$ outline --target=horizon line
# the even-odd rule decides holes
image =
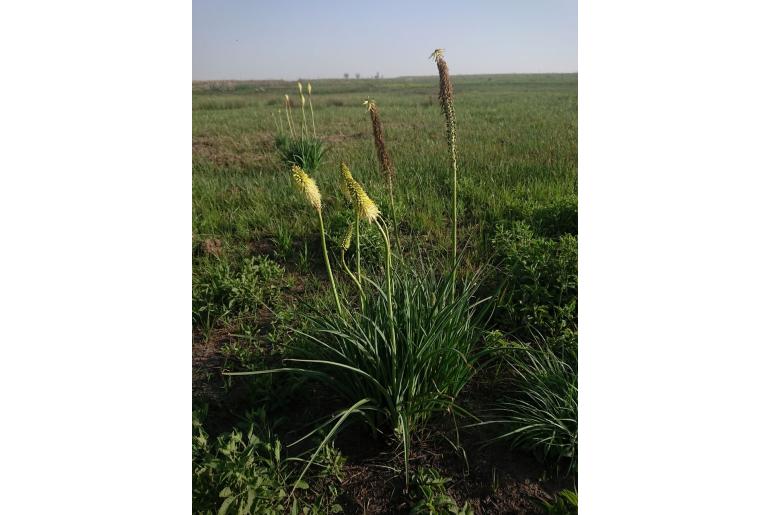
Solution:
[[[352,77],[347,78],[341,77],[299,77],[295,79],[280,79],[276,78],[260,79],[227,79],[223,78],[217,79],[192,79],[192,82],[214,82],[218,81],[239,82],[291,82],[305,80],[338,80],[345,81],[368,80],[388,80],[403,79],[428,78],[437,76],[436,73],[431,75],[402,75],[391,77],[381,77],[377,78],[373,76],[363,77],[358,78]],[[488,73],[453,74],[452,77],[494,76],[499,75],[577,75],[579,71],[569,71],[567,72],[522,72]]]

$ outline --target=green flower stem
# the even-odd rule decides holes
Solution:
[[[398,222],[395,209],[393,189],[393,183],[392,178],[389,174],[388,178],[388,182],[390,202],[390,209],[392,214],[394,226],[394,230],[396,239],[396,245],[400,253],[402,248],[400,240],[398,226]]]
[[[356,277],[354,273],[350,270],[346,263],[345,258],[345,249],[342,249],[341,254],[341,260],[343,267],[346,272],[351,278],[356,285],[359,291],[361,300],[361,307],[363,310],[365,303],[365,295],[362,286],[360,282]]]
[[[452,300],[454,300],[455,296],[456,271],[458,266],[457,259],[457,162],[456,151],[453,143],[452,145],[451,151],[453,172],[453,200],[452,204],[453,216],[453,230],[452,234],[453,240],[453,260],[452,283]]]
[[[309,102],[311,113],[312,126],[313,128],[314,138],[317,138],[314,118],[314,114],[312,100],[312,95],[309,94]]]
[[[360,238],[359,233],[359,217],[357,213],[356,217],[355,228],[356,254],[356,270],[358,278],[359,283],[362,283],[361,266]]]
[[[387,254],[386,255],[386,277],[388,293],[388,305],[390,322],[391,342],[394,354],[396,350],[395,323],[393,312],[393,290],[391,274],[392,263],[391,260],[391,250],[389,238],[386,230],[382,226],[378,220],[374,221],[380,231],[385,242]]]
[[[307,137],[307,126],[305,113],[304,106],[304,102],[301,107],[302,115],[303,119],[302,132],[302,137]]]
[[[324,226],[322,213],[320,209],[317,210],[319,218],[322,248],[325,263],[335,298],[337,308],[340,315],[342,315],[342,309],[334,278],[331,268],[327,250]]]

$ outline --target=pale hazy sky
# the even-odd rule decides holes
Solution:
[[[193,0],[193,79],[264,79],[333,78],[360,73],[363,78],[379,72],[387,77],[431,74],[436,71],[427,58],[434,48],[442,47],[453,74],[551,72],[577,72],[577,0],[552,0],[408,1],[260,0]]]

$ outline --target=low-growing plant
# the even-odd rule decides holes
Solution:
[[[256,414],[258,419],[244,432],[236,429],[212,440],[195,413],[193,419],[193,509],[194,513],[241,514],[257,513],[261,514],[296,513],[321,514],[342,512],[342,508],[336,501],[343,460],[340,453],[325,445],[316,462],[317,473],[306,481],[296,479],[302,462],[288,457],[280,441],[271,434],[263,411]]]
[[[275,137],[275,147],[281,158],[281,160],[289,166],[296,165],[301,167],[311,173],[318,170],[327,152],[328,148],[324,142],[318,139],[309,137],[300,137],[296,138],[286,135],[280,134]]]
[[[432,515],[436,514],[473,515],[473,511],[466,501],[462,508],[458,506],[455,500],[448,494],[446,486],[451,480],[441,476],[437,470],[427,467],[418,467],[413,477],[411,495],[414,503],[410,511],[410,515]]]
[[[576,492],[572,490],[566,489],[559,492],[553,502],[543,501],[543,507],[547,515],[578,515],[578,496]]]
[[[511,385],[486,413],[484,421],[473,425],[493,427],[498,434],[488,441],[508,441],[511,446],[532,451],[547,462],[558,466],[566,462],[567,466],[566,472],[572,472],[577,466],[578,421],[577,416],[578,400],[577,369],[568,363],[576,361],[577,347],[565,349],[570,355],[561,357],[545,345],[537,347],[523,344],[513,343],[503,349],[505,363],[512,377]],[[495,350],[499,352],[501,348],[498,343]]]
[[[252,257],[245,260],[240,267],[235,267],[223,258],[212,256],[200,261],[193,277],[192,300],[192,312],[193,324],[207,335],[217,325],[238,316],[253,314],[262,306],[271,304],[280,290],[279,280],[284,272],[283,268],[266,256]]]
[[[555,239],[536,237],[530,226],[522,222],[515,222],[508,228],[499,226],[493,241],[500,263],[501,275],[504,279],[498,298],[498,322],[522,338],[537,337],[548,337],[560,334],[566,329],[577,329],[577,238],[568,233]]]

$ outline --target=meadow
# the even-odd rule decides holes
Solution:
[[[204,513],[577,513],[577,74],[452,76],[457,152],[457,265],[453,266],[452,212],[453,176],[437,74],[418,78],[314,80],[304,115],[296,81],[193,82],[192,147],[193,490],[194,512]],[[276,148],[276,137],[291,138],[289,123],[324,150],[298,172]],[[393,169],[393,206],[374,142],[367,98],[376,103]],[[361,187],[382,213],[369,224],[356,194],[350,180]],[[311,176],[322,196],[319,210],[308,191]],[[350,230],[359,220],[359,244],[350,244]],[[343,180],[341,162],[352,175]]]

